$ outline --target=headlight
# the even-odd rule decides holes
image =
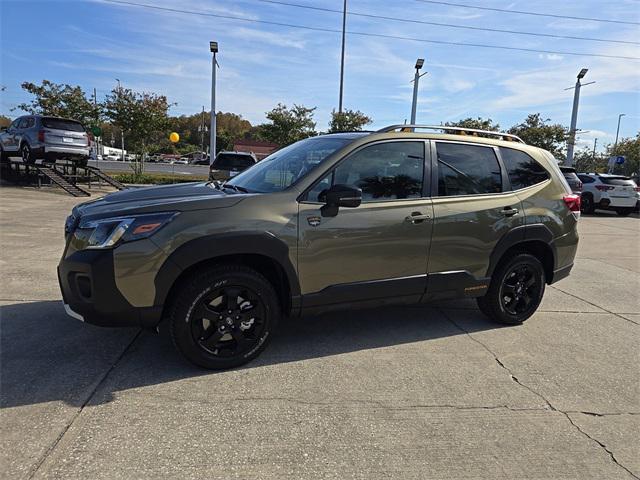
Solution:
[[[146,214],[81,221],[74,234],[78,249],[101,249],[115,246],[119,242],[124,242],[142,239],[151,236],[168,223],[178,214],[176,211],[156,214]]]

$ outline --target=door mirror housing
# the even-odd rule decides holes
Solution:
[[[322,215],[328,217],[337,215],[339,207],[351,208],[355,208],[361,205],[362,199],[362,189],[350,185],[340,184],[336,184],[323,192],[319,195],[319,199],[326,203],[321,209]]]

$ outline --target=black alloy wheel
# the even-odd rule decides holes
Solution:
[[[241,355],[256,347],[265,326],[265,308],[264,303],[258,295],[249,288],[241,285],[233,285],[215,289],[204,294],[196,304],[190,316],[191,334],[197,345],[211,355],[222,358],[227,358]]]
[[[242,265],[220,265],[196,274],[177,291],[169,311],[169,325],[171,336],[176,347],[188,360],[197,365],[212,369],[224,369],[243,365],[259,355],[267,345],[276,329],[280,313],[278,297],[272,285],[264,276],[252,269]]]
[[[34,161],[31,150],[28,144],[25,143],[21,146],[20,151],[23,163],[28,164],[32,164]]]
[[[504,278],[500,292],[500,297],[504,310],[515,317],[526,313],[531,309],[535,299],[539,296],[540,283],[539,279],[531,265],[525,264],[520,264],[511,269]]]
[[[593,214],[595,210],[595,208],[593,198],[590,194],[586,195],[583,195],[581,199],[581,207],[582,213],[587,214]]]
[[[524,322],[536,311],[541,302],[544,293],[546,280],[543,266],[537,258],[529,253],[522,252],[512,254],[501,262],[493,273],[489,288],[485,296],[477,298],[477,302],[481,311],[492,320],[500,323],[514,325]]]

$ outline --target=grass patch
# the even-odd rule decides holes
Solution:
[[[145,173],[138,175],[133,173],[111,172],[107,172],[111,177],[120,182],[126,184],[140,184],[159,185],[205,181],[209,179],[206,175],[182,175],[162,173]]]

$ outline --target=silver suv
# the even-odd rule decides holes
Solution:
[[[80,122],[74,120],[48,116],[34,115],[29,115],[16,118],[10,126],[0,132],[0,154],[3,162],[7,160],[9,156],[20,156],[25,163],[34,164],[36,160],[41,159],[48,163],[53,163],[60,158],[75,161],[85,166],[89,156],[89,139],[84,127]]]

